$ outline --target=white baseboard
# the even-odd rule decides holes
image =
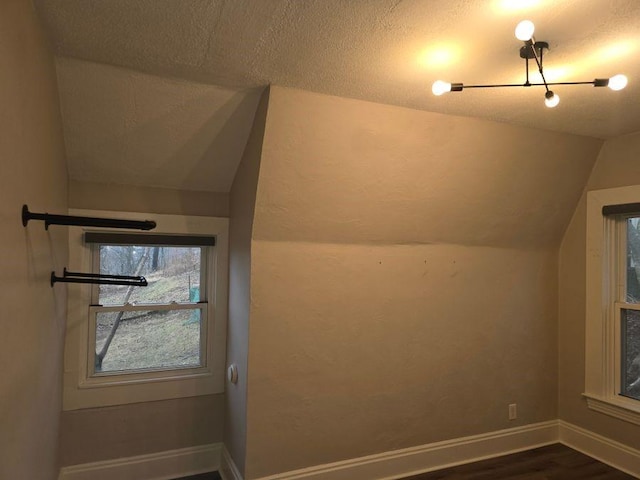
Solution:
[[[167,480],[211,471],[219,469],[223,445],[221,443],[213,444],[157,453],[64,467],[60,470],[59,480]]]
[[[640,479],[640,451],[561,420],[547,422],[439,442],[296,470],[263,477],[259,480],[390,480],[496,457],[559,442]],[[60,472],[59,480],[164,480],[218,470],[224,480],[244,480],[233,460],[221,443],[203,446],[163,452],[153,454],[65,467]]]
[[[221,464],[220,467],[219,472],[223,480],[243,480],[243,478],[239,471],[239,470],[229,453],[225,447],[222,452]]]
[[[559,442],[635,477],[640,479],[640,451],[627,446],[564,421],[559,420]]]
[[[450,440],[343,461],[263,477],[259,480],[389,480],[472,462],[529,449],[558,442],[558,422],[552,421]]]

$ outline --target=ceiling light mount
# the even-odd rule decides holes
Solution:
[[[543,61],[544,54],[549,48],[549,43],[545,41],[536,41],[533,35],[535,28],[534,24],[528,20],[523,20],[516,27],[514,35],[525,44],[519,49],[520,58],[525,59],[525,82],[520,84],[465,85],[461,83],[450,83],[438,80],[432,84],[432,91],[434,95],[439,96],[452,91],[462,91],[463,89],[480,88],[521,87],[543,86],[545,90],[545,105],[550,108],[557,106],[560,100],[559,96],[549,88],[549,86],[564,85],[592,85],[596,87],[603,87],[607,86],[612,90],[616,91],[625,88],[628,81],[626,76],[620,74],[610,78],[597,78],[591,81],[559,82],[547,82],[544,74]],[[535,60],[535,65],[542,80],[542,83],[531,83],[529,76],[529,60]]]
[[[535,59],[537,54],[539,58],[543,55],[543,51],[549,49],[549,43],[542,41],[538,41],[533,43],[526,42],[520,49],[520,58],[527,59]]]

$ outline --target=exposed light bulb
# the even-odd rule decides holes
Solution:
[[[533,36],[535,29],[534,23],[529,20],[524,20],[519,22],[515,29],[515,34],[516,38],[522,41],[529,41]]]
[[[612,90],[617,91],[622,89],[626,87],[628,80],[626,76],[621,74],[619,74],[614,76],[609,79],[608,87]]]
[[[559,96],[552,91],[548,91],[545,95],[545,104],[548,108],[552,108],[557,106],[559,104],[560,100]]]
[[[437,96],[439,96],[443,94],[451,91],[451,83],[446,82],[441,80],[438,80],[433,83],[432,88],[432,93]]]

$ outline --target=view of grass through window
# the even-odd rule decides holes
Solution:
[[[621,314],[622,350],[622,394],[640,400],[640,310],[622,309]],[[640,305],[640,216],[627,219],[627,250],[626,254],[627,260],[627,282],[626,302]]]
[[[100,245],[100,274],[146,276],[148,287],[99,285],[98,302],[104,309],[97,308],[95,318],[96,336],[95,373],[119,372],[197,367],[202,364],[201,345],[202,305],[185,306],[176,304],[196,303],[201,299],[200,290],[202,249],[198,247]]]

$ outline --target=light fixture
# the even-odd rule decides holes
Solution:
[[[597,78],[592,81],[564,82],[547,82],[544,74],[543,59],[544,51],[549,49],[549,43],[542,41],[536,41],[533,36],[535,29],[534,23],[529,20],[523,20],[515,27],[515,37],[524,42],[519,51],[519,56],[525,60],[525,82],[521,84],[465,85],[461,83],[450,83],[440,80],[433,83],[432,90],[434,95],[439,96],[451,91],[461,91],[468,88],[524,87],[539,86],[545,86],[545,105],[551,109],[560,103],[560,97],[548,87],[550,86],[561,85],[592,85],[596,87],[603,87],[607,86],[613,91],[624,89],[628,82],[627,77],[621,74],[608,78]],[[543,83],[531,83],[529,79],[529,59],[534,59]]]
[[[550,90],[545,93],[545,105],[550,108],[552,108],[558,105],[560,101],[560,99],[558,95],[553,92],[553,91]]]
[[[535,27],[533,23],[529,20],[523,20],[516,26],[515,30],[515,34],[516,38],[522,41],[529,41],[533,36],[534,30],[535,32]]]
[[[452,87],[450,83],[439,80],[435,82],[434,82],[432,86],[432,91],[434,95],[439,96],[447,92],[450,92]]]
[[[626,76],[621,74],[619,74],[612,77],[610,78],[608,83],[608,87],[612,90],[617,91],[622,89],[626,87],[628,81]]]

